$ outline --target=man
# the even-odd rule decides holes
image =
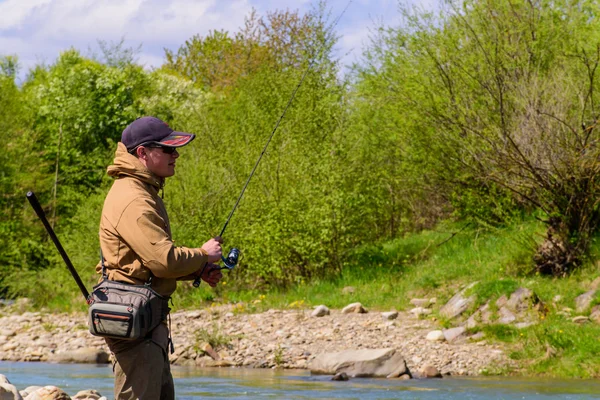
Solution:
[[[153,117],[142,117],[131,123],[123,132],[117,148],[113,165],[108,167],[108,174],[116,179],[105,200],[100,223],[100,245],[107,277],[110,279],[139,285],[150,282],[152,289],[164,296],[169,296],[176,290],[176,280],[192,280],[202,274],[201,278],[214,288],[222,276],[214,263],[221,259],[222,250],[220,237],[210,239],[199,248],[176,247],[172,240],[168,216],[159,192],[163,187],[166,178],[174,175],[179,154],[177,149],[188,144],[196,137],[192,134],[174,131],[165,122]],[[138,340],[105,339],[114,359],[113,369],[115,376],[115,398],[119,400],[142,399],[174,399],[174,387],[168,357],[170,338],[169,329],[165,320],[143,338]],[[102,273],[102,262],[95,269]]]

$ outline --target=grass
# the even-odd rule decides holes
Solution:
[[[227,347],[231,342],[232,338],[227,335],[222,333],[220,328],[217,324],[213,324],[212,330],[202,329],[196,332],[195,348],[198,350],[203,343],[208,343],[213,349],[217,350],[222,347]]]

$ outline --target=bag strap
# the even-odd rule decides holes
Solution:
[[[105,267],[104,259],[101,248],[100,249],[100,258],[102,269],[102,276],[104,280],[108,280],[108,277],[106,273],[106,265]],[[150,273],[148,280],[143,284],[146,286],[150,287],[152,283],[153,274],[149,269],[149,275]]]
[[[104,259],[101,248],[100,249],[100,258],[102,270],[102,276],[104,280],[108,280],[108,277],[106,273],[106,268],[105,266]]]

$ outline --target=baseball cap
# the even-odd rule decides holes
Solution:
[[[155,117],[150,116],[146,116],[137,119],[127,126],[123,132],[121,137],[121,141],[127,148],[128,152],[131,152],[139,146],[153,144],[168,147],[181,147],[186,145],[196,138],[194,134],[175,131],[169,127],[167,123]]]

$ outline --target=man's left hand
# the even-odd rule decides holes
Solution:
[[[219,265],[211,263],[209,263],[204,270],[203,274],[201,278],[203,280],[207,283],[212,287],[215,287],[222,277],[223,276],[221,271]]]

